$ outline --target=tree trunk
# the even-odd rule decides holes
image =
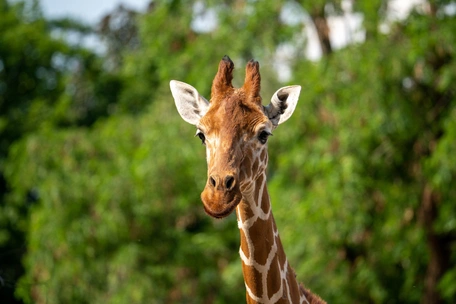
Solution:
[[[438,291],[437,288],[439,281],[448,268],[450,255],[449,244],[448,240],[445,236],[437,234],[434,230],[433,226],[438,213],[437,211],[437,207],[439,200],[438,196],[434,193],[430,185],[426,184],[423,191],[422,198],[422,203],[420,209],[420,220],[425,230],[429,252],[429,261],[425,278],[425,288],[424,295],[422,299],[422,304],[433,304],[442,303],[442,300]]]
[[[330,33],[330,29],[325,15],[324,6],[314,9],[311,13],[311,17],[316,29],[321,49],[323,56],[329,56],[332,52],[332,48],[330,39],[329,35]]]

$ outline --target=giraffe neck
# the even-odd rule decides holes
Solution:
[[[302,289],[296,279],[296,275],[288,263],[273,216],[270,204],[270,200],[266,185],[266,176],[264,172],[257,179],[254,186],[252,194],[244,198],[237,207],[236,211],[241,242],[240,251],[239,251],[242,262],[242,266],[246,290],[247,303],[308,303],[306,298]]]

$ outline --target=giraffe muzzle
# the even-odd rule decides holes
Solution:
[[[220,191],[231,191],[234,187],[236,183],[235,177],[233,175],[229,174],[222,178],[218,175],[214,175],[210,176],[208,180],[208,184],[214,188]]]
[[[201,195],[201,197],[206,213],[211,216],[217,218],[222,218],[228,216],[235,208],[241,200],[242,196],[240,192],[239,186],[235,176],[231,174],[217,175],[219,174],[211,174],[209,177],[205,188]]]

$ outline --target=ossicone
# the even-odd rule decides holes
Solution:
[[[252,59],[247,63],[246,68],[246,73],[243,88],[246,94],[247,98],[254,102],[261,104],[260,92],[261,88],[261,77],[259,69],[259,62]]]
[[[211,96],[213,100],[221,99],[225,96],[230,93],[234,90],[232,83],[233,76],[234,64],[230,58],[226,55],[220,60],[218,71],[213,81],[212,85]]]

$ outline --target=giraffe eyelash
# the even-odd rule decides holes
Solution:
[[[206,141],[204,133],[200,130],[197,130],[196,135],[195,133],[195,137],[198,136],[202,142],[203,145],[205,145],[205,139]]]
[[[263,130],[259,132],[258,139],[262,144],[266,144],[267,140],[268,140],[269,136],[272,136],[272,133],[266,130]]]

